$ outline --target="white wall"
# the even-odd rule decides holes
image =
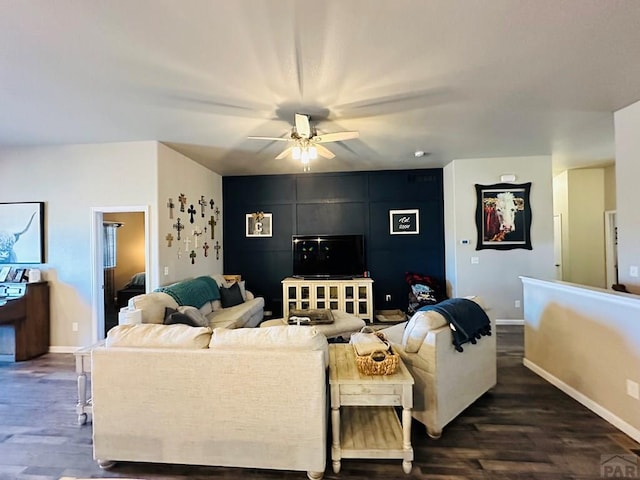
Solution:
[[[159,259],[158,279],[152,279],[153,288],[187,278],[223,272],[223,249],[219,250],[219,259],[216,259],[216,252],[214,248],[217,240],[222,246],[222,177],[163,144],[158,144],[158,197],[157,204],[159,215],[158,221]],[[205,210],[205,217],[201,217],[201,209],[198,202],[203,194],[206,201],[213,199],[220,212],[219,219],[215,228],[215,239],[211,239],[211,227],[208,223],[214,213],[207,202]],[[194,239],[193,230],[196,225],[203,231],[205,226],[208,231],[198,238],[198,249],[194,248]],[[181,233],[181,241],[177,241],[177,232],[173,227],[179,217],[185,226]],[[188,197],[184,212],[180,212],[178,198],[181,193]],[[171,197],[175,205],[173,213],[174,219],[170,219],[167,204]],[[190,216],[187,212],[191,204],[195,207],[196,213],[193,224],[190,223]],[[169,248],[166,237],[169,232],[175,238]],[[209,246],[208,257],[204,256],[203,247],[205,240]],[[192,264],[189,255],[191,250],[195,250],[197,256]],[[185,238],[189,238],[191,242],[189,251],[185,251]],[[166,266],[169,274],[164,274]]]
[[[522,308],[515,308],[515,300],[522,302],[522,289],[519,276],[524,275],[550,279],[555,277],[553,253],[553,237],[552,178],[551,157],[546,156],[530,157],[512,157],[456,160],[447,165],[444,170],[445,212],[445,237],[447,278],[451,283],[451,296],[481,295],[490,309],[491,316],[496,319],[523,319]],[[507,251],[491,250],[475,250],[477,235],[475,221],[476,199],[475,183],[486,185],[500,183],[501,174],[513,174],[517,176],[516,184],[531,182],[530,200],[532,211],[531,237],[533,250],[516,249]],[[478,257],[479,264],[471,264],[471,257]],[[462,239],[471,241],[466,245],[460,245]]]
[[[604,244],[605,172],[603,168],[571,169],[553,178],[554,198],[554,213],[562,216],[562,279],[569,282],[596,287],[605,288],[605,249]]]
[[[640,402],[627,394],[627,380],[640,384],[640,329],[638,323],[640,316],[640,298],[636,296],[563,282],[523,278],[525,331],[525,365],[635,439],[640,442]]]
[[[139,180],[155,177],[156,153],[156,142],[124,143],[0,149],[0,176],[3,185],[0,202],[45,201],[45,234],[46,264],[35,266],[44,270],[44,278],[50,282],[51,332],[51,345],[60,347],[88,345],[92,338],[91,208],[99,206],[117,206],[148,205],[156,201],[156,182]],[[71,331],[73,322],[78,322],[78,332]]]
[[[618,248],[619,282],[626,285],[629,291],[640,294],[640,278],[630,276],[630,267],[640,267],[640,216],[637,209],[640,204],[640,113],[640,101],[614,113],[616,153],[616,203],[618,234]]]

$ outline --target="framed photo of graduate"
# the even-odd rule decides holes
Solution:
[[[44,202],[27,202],[23,203],[0,203],[0,264],[35,264],[44,263]]]
[[[476,250],[487,249],[507,250],[520,248],[531,250],[532,248],[530,233],[532,216],[530,202],[530,194],[531,182],[520,184],[505,183],[490,185],[475,185],[477,198],[476,216],[477,238]]]

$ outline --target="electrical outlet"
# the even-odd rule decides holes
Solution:
[[[515,308],[521,308],[521,304],[520,300],[515,300],[514,305]]]
[[[386,302],[390,302],[391,300],[391,296],[390,294],[386,294],[385,296],[385,300]]]
[[[633,265],[629,267],[629,275],[632,277],[638,277],[639,275],[638,266],[635,266]]]
[[[638,383],[633,381],[627,378],[626,383],[627,394],[633,398],[638,399],[640,399],[640,388]]]
[[[475,257],[471,257],[471,264],[479,264],[479,257],[477,257],[473,256]]]
[[[72,330],[73,332],[77,332],[78,330],[78,324],[77,322],[73,322],[72,325]]]
[[[166,266],[164,268],[164,274],[165,276],[169,275],[169,268],[170,267]]]

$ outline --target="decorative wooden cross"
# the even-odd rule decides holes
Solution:
[[[185,205],[187,201],[187,197],[182,193],[179,194],[178,200],[180,204],[180,212],[184,212],[185,210]]]
[[[175,218],[173,216],[173,210],[175,206],[175,205],[172,198],[169,198],[168,201],[167,206],[169,209],[169,218],[171,219]]]
[[[214,247],[213,247],[216,251],[216,260],[219,260],[219,252],[221,248],[221,247],[218,241],[216,241],[216,243]]]
[[[166,237],[164,238],[166,239],[168,243],[168,247],[170,247],[172,246],[172,242],[174,239],[174,238],[171,233],[168,233]]]
[[[191,239],[188,237],[184,239],[185,249],[185,250],[187,253],[190,249]]]
[[[213,199],[210,199],[209,202],[210,208],[213,210],[215,203]]]
[[[194,224],[194,216],[196,213],[196,211],[193,204],[192,203],[187,211],[190,215],[190,223]]]
[[[199,226],[197,226],[193,229],[192,234],[194,237],[194,248],[198,249],[198,237],[202,235],[203,233]]]
[[[219,216],[220,212],[219,208],[216,206],[214,210],[214,213],[216,217],[216,224],[219,219]]]
[[[211,238],[212,240],[215,239],[215,227],[217,223],[214,218],[212,215],[207,223],[211,226]]]
[[[184,224],[181,223],[181,220],[178,216],[177,221],[174,225],[173,223],[173,228],[177,230],[177,239],[178,241],[181,240],[181,230],[185,229]]]
[[[206,201],[204,197],[205,196],[201,196],[200,201],[199,199],[198,203],[201,207],[201,217],[204,218],[205,216],[205,210],[207,202]]]
[[[182,255],[182,251],[179,247],[177,250],[177,255],[178,259],[181,259]]]
[[[193,265],[195,263],[195,259],[197,255],[195,251],[196,250],[191,250],[191,254],[190,252],[189,256],[191,259],[191,264]]]
[[[202,248],[203,248],[204,252],[204,256],[207,257],[208,257],[208,251],[210,247],[206,241],[205,241]]]

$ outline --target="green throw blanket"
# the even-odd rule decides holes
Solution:
[[[187,305],[199,308],[208,302],[220,299],[219,289],[216,281],[212,278],[208,276],[203,276],[193,279],[187,280],[164,287],[159,287],[154,291],[163,292],[169,295],[180,305]]]

